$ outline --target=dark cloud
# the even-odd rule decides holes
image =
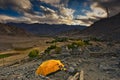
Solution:
[[[0,22],[17,22],[34,23],[43,23],[56,24],[60,24],[77,25],[84,25],[88,26],[95,22],[96,21],[102,18],[106,18],[107,16],[107,9],[109,10],[110,16],[112,16],[120,12],[120,1],[118,0],[0,0],[0,8],[6,10],[11,9],[21,14],[23,14],[22,15],[18,17],[16,16],[9,16],[5,14],[3,15],[2,13],[0,16]]]
[[[28,0],[0,0],[0,8],[5,9],[9,9],[10,8],[17,11],[22,12],[30,10],[32,7],[32,5],[30,1]]]
[[[93,2],[98,3],[98,6],[103,8],[104,9],[108,9],[109,13],[109,16],[112,16],[120,12],[120,0],[92,0],[92,3],[95,3]]]

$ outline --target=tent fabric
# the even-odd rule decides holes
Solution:
[[[37,75],[41,75],[46,76],[51,73],[55,72],[62,69],[63,67],[64,69],[64,66],[61,62],[60,60],[48,60],[46,61],[45,61],[37,68],[36,73]]]

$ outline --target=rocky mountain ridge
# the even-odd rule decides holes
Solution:
[[[2,36],[6,35],[7,36],[27,36],[32,35],[30,33],[25,30],[24,29],[13,26],[12,26],[5,24],[0,23],[0,35]]]

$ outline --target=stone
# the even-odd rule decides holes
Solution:
[[[102,47],[101,47],[97,45],[95,46],[90,46],[88,49],[93,52],[98,52],[102,50]]]
[[[51,52],[50,57],[53,58],[57,58],[59,56],[56,54],[52,54]]]
[[[71,55],[70,53],[66,52],[65,53],[61,53],[61,56],[67,57]]]
[[[73,67],[77,67],[77,64],[75,63],[72,64]]]
[[[77,61],[80,63],[82,63],[82,60],[80,59]]]
[[[103,71],[106,71],[108,73],[115,71],[116,70],[108,65],[104,65],[100,64],[99,69]]]
[[[75,68],[71,67],[69,67],[67,71],[72,74],[75,72]]]

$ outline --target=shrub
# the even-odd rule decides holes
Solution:
[[[73,43],[79,47],[80,46],[84,46],[85,44],[85,42],[81,40],[73,42]]]
[[[51,50],[47,48],[44,52],[45,53],[50,53]]]
[[[46,53],[50,53],[51,50],[54,50],[55,53],[59,54],[61,51],[62,50],[61,47],[57,47],[56,45],[52,45],[48,47],[44,52]]]
[[[57,38],[56,37],[55,42],[65,42],[69,40],[66,38]]]
[[[101,39],[96,37],[90,37],[90,40],[95,41],[105,41]]]
[[[77,48],[79,47],[73,43],[71,44],[69,44],[67,45],[68,49],[72,49]]]
[[[5,58],[13,55],[10,54],[0,54],[0,60],[1,58]]]
[[[90,45],[89,40],[78,40],[76,41],[75,41],[72,43],[68,45],[67,44],[68,49],[72,49],[85,46],[88,45]]]
[[[48,41],[45,43],[53,43],[60,42],[64,42],[68,41],[68,38],[56,38],[50,42]]]
[[[92,45],[90,42],[90,40],[84,40],[85,45]]]
[[[39,52],[38,50],[33,50],[27,55],[31,58],[34,58],[38,56]]]
[[[55,53],[59,54],[61,51],[62,50],[61,47],[56,47],[55,49]]]
[[[46,53],[50,53],[51,50],[56,48],[56,45],[51,45],[51,46],[47,48],[44,52]]]
[[[56,45],[51,45],[51,46],[47,48],[49,49],[55,49],[56,47]]]

